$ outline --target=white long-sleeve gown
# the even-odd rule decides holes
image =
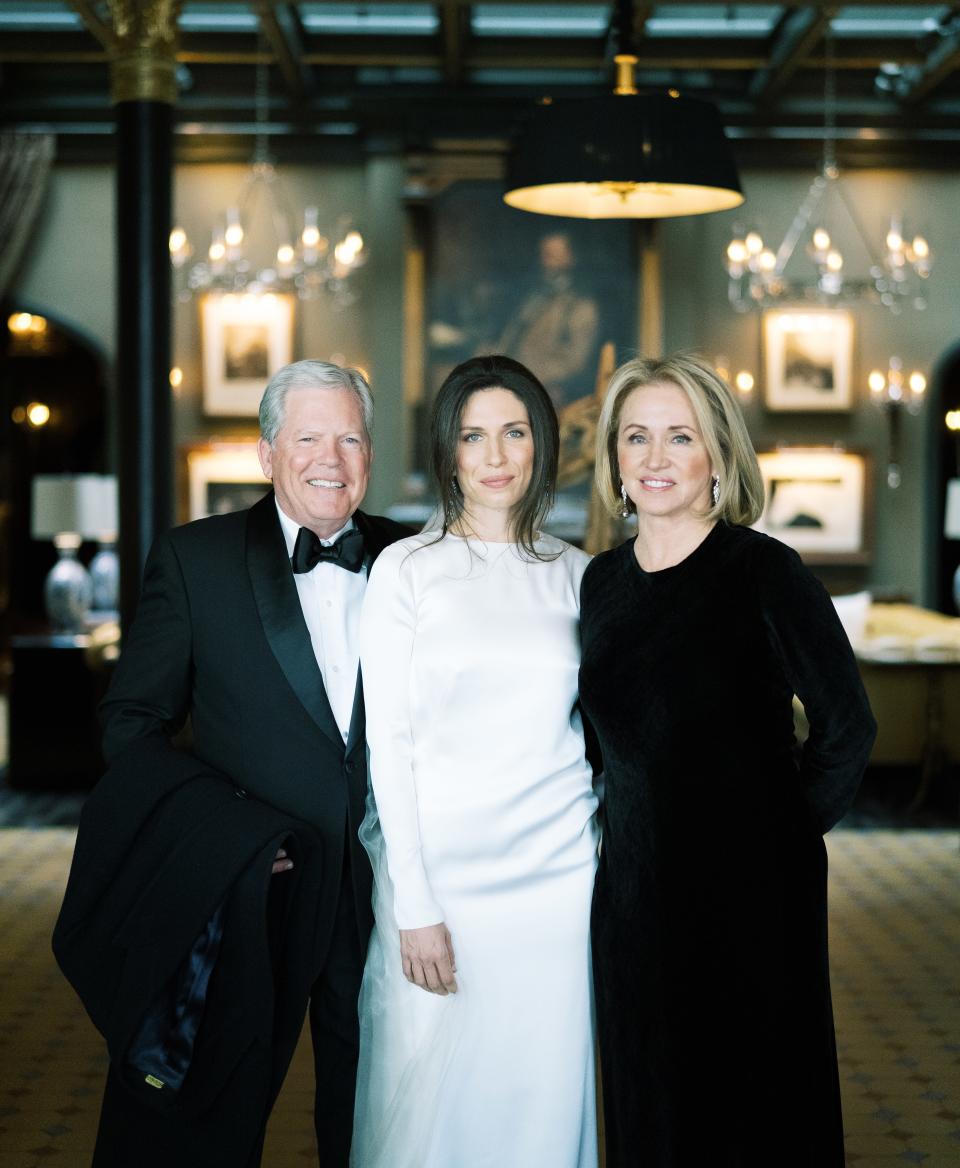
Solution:
[[[516,546],[421,533],[386,548],[370,574],[361,623],[361,655],[373,792],[361,834],[374,866],[376,924],[368,956],[360,1002],[361,1042],[352,1166],[365,1168],[595,1168],[597,1162],[589,912],[597,851],[596,803],[577,710],[579,584],[589,557],[551,537],[542,537],[537,549],[561,554],[551,561],[526,561]],[[397,930],[443,922],[451,929],[459,992],[446,998],[427,993],[403,979]]]

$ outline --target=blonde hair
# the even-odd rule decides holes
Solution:
[[[761,473],[739,404],[729,386],[708,363],[694,355],[676,354],[657,360],[635,358],[621,365],[612,375],[598,423],[595,470],[596,484],[601,500],[612,514],[619,515],[623,504],[620,492],[621,480],[617,450],[622,409],[629,395],[636,389],[657,384],[675,385],[687,394],[714,472],[719,478],[719,497],[703,518],[750,526],[761,516],[765,499]]]

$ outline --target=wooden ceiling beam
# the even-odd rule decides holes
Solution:
[[[440,35],[442,46],[443,74],[445,81],[456,84],[463,80],[465,43],[469,24],[469,10],[453,0],[445,0],[437,6],[440,24]]]
[[[748,95],[755,102],[764,102],[775,99],[802,65],[809,52],[819,43],[833,16],[834,9],[809,7],[792,11],[784,16],[774,36],[769,55],[769,63],[757,71],[749,86]]]
[[[93,3],[88,0],[69,0],[69,5],[80,18],[85,28],[98,42],[108,52],[112,50],[115,44],[115,38],[112,28],[101,20],[96,11]]]
[[[913,79],[908,80],[896,91],[899,99],[906,106],[913,106],[924,99],[954,72],[960,69],[960,31],[942,39],[931,52]]]
[[[298,98],[313,91],[314,83],[311,71],[303,62],[303,48],[300,21],[294,4],[288,3],[275,4],[265,0],[255,0],[254,7],[263,35],[270,47],[289,91],[291,95]]]

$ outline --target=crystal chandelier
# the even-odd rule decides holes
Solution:
[[[338,307],[350,306],[357,298],[352,275],[367,260],[367,249],[362,236],[347,217],[339,221],[331,237],[320,231],[318,206],[308,204],[302,212],[303,227],[295,234],[291,227],[294,221],[277,172],[268,155],[266,125],[268,106],[268,66],[263,58],[257,66],[255,100],[257,132],[252,167],[235,204],[227,207],[213,227],[211,241],[205,257],[190,265],[194,250],[183,228],[176,225],[170,233],[169,248],[178,299],[188,300],[198,292],[290,292],[307,301],[325,292]],[[272,248],[266,265],[255,263],[252,238],[266,221],[272,234]],[[259,254],[263,254],[265,240],[260,238]]]
[[[825,78],[825,134],[822,166],[795,215],[792,224],[776,250],[769,247],[757,229],[742,233],[736,226],[723,258],[728,276],[728,295],[731,305],[739,312],[766,307],[779,301],[810,301],[830,305],[862,298],[881,304],[897,315],[905,305],[920,310],[926,307],[924,284],[932,269],[933,256],[927,239],[919,232],[910,236],[899,218],[892,219],[881,253],[872,244],[843,185],[835,149],[836,94],[831,40],[828,36]],[[847,260],[826,224],[842,215],[846,218],[869,261],[869,276],[851,277]],[[785,270],[809,230],[813,229],[805,249],[815,273],[812,279],[791,278]]]

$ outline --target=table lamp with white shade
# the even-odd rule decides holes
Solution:
[[[60,557],[46,579],[44,591],[47,614],[54,631],[74,633],[85,630],[93,591],[90,575],[76,555],[84,539],[103,539],[116,533],[117,521],[115,481],[109,476],[84,474],[80,475],[39,475],[34,477],[32,487],[32,534],[35,539],[52,539]],[[104,484],[113,481],[113,490]]]
[[[946,539],[960,540],[960,478],[954,478],[948,481],[944,525],[944,535]],[[960,564],[953,575],[952,593],[955,606],[960,613]]]

